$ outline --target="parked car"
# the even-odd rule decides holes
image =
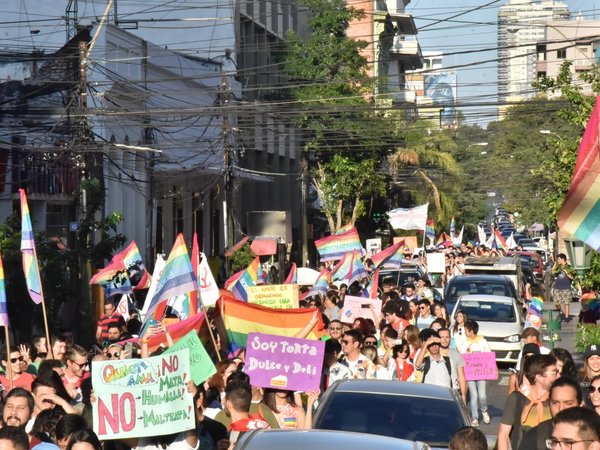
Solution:
[[[447,449],[450,438],[459,429],[470,424],[469,414],[457,391],[443,387],[419,383],[405,383],[389,380],[342,380],[333,384],[322,397],[314,417],[313,428],[319,429],[351,431],[426,442],[432,449]],[[377,448],[376,445],[369,445],[365,448]],[[306,448],[312,449],[308,444]]]
[[[541,282],[544,277],[544,265],[543,261],[541,257],[538,253],[534,252],[526,251],[508,251],[506,255],[518,255],[522,262],[528,262],[532,269],[533,270],[536,281]]]
[[[486,294],[506,296],[518,299],[520,298],[513,283],[508,277],[501,275],[486,275],[481,274],[477,275],[463,275],[452,278],[447,284],[444,291],[444,302],[450,312],[454,306],[461,297],[465,295],[476,294]]]
[[[512,297],[495,295],[462,295],[454,307],[451,318],[454,322],[457,311],[463,311],[468,315],[469,319],[477,321],[479,325],[479,334],[486,338],[491,348],[496,354],[496,361],[501,362],[516,363],[518,355],[521,349],[521,335],[523,330],[524,318],[522,306]]]
[[[421,442],[415,442],[383,436],[374,436],[370,434],[325,430],[254,430],[243,434],[239,439],[235,447],[236,450],[260,450],[275,449],[298,450],[330,450],[334,449],[355,450],[362,450],[373,448],[380,450],[427,450],[431,447]]]
[[[549,258],[547,250],[536,245],[527,245],[523,247],[524,251],[537,253],[540,257],[542,260],[544,266],[547,266],[549,262]]]
[[[527,247],[535,246],[535,243],[529,238],[523,238],[518,241],[517,244],[522,247],[522,248]]]

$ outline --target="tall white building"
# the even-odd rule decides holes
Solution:
[[[555,0],[532,1],[528,0],[509,0],[508,4],[500,7],[498,14],[498,79],[499,113],[500,119],[510,103],[521,101],[536,95],[532,85],[537,76],[536,59],[536,43],[544,39],[544,26],[547,22],[555,20],[568,20],[571,16],[566,2]]]

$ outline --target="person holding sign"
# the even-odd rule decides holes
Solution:
[[[478,413],[478,400],[481,411],[483,422],[488,425],[491,420],[488,413],[487,396],[487,389],[486,380],[482,379],[478,380],[467,381],[469,397],[469,402],[472,418],[472,426],[479,426]],[[469,320],[464,324],[464,328],[466,336],[466,340],[461,342],[461,348],[458,349],[462,353],[490,352],[492,351],[487,340],[483,336],[478,335],[479,327],[477,321]]]

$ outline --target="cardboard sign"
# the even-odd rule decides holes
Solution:
[[[97,400],[93,405],[93,429],[101,440],[167,435],[196,428],[193,397],[187,390],[187,384],[190,379],[189,351],[185,349],[173,353],[142,359],[128,359],[92,362],[92,383]]]
[[[250,377],[252,386],[297,391],[305,391],[318,390],[320,382],[324,353],[324,342],[320,341],[301,339],[258,333],[250,333],[248,337],[244,370]]]
[[[213,362],[204,347],[197,334],[196,330],[192,330],[176,342],[163,353],[166,354],[174,353],[185,348],[189,350],[189,360],[192,380],[197,385],[202,383],[216,373],[216,369]]]
[[[474,353],[466,353],[462,354],[465,363],[464,367],[465,377],[467,381],[486,380],[496,380],[498,377],[498,371],[496,363],[496,357],[495,352],[478,352]]]
[[[380,314],[382,306],[382,301],[378,299],[372,299],[361,297],[349,296],[345,296],[344,303],[341,313],[341,321],[345,323],[352,323],[357,318],[362,317],[366,319],[371,319],[376,325],[378,321],[368,305],[373,305],[374,309]]]
[[[366,248],[367,254],[371,255],[375,253],[380,252],[382,249],[382,242],[381,238],[375,238],[373,239],[367,239],[366,242]]]
[[[412,254],[412,253],[415,249],[419,247],[417,236],[400,236],[402,237],[395,236],[397,237],[393,237],[393,244],[395,244],[403,240],[405,241],[405,249],[407,248],[410,253]]]
[[[248,286],[248,302],[268,307],[280,309],[287,309],[298,308],[299,300],[299,296],[298,285],[284,284],[286,285],[270,285]]]
[[[445,273],[445,255],[442,253],[432,252],[427,254],[427,270],[430,274],[433,273]]]

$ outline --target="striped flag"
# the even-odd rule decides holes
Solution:
[[[122,260],[117,260],[110,263],[91,278],[89,284],[100,284],[103,288],[105,297],[108,298],[118,294],[133,294],[133,289],[127,271]]]
[[[34,303],[39,304],[43,302],[43,294],[35,246],[34,236],[32,228],[26,194],[24,189],[19,189],[21,206],[21,242],[22,262],[27,288],[30,296]]]
[[[498,230],[494,230],[493,237],[492,248],[495,248],[501,250],[508,250],[508,246],[505,240],[501,234]]]
[[[451,219],[450,226],[450,235],[451,239],[453,239],[455,238],[456,228],[456,223],[454,215],[453,214]]]
[[[402,263],[405,240],[401,240],[401,241],[371,256],[371,259],[375,267],[378,268],[382,266],[389,267],[400,267]]]
[[[248,297],[247,290],[248,286],[254,286],[258,284],[259,278],[262,278],[260,261],[259,257],[256,257],[247,268],[242,272],[233,285],[229,289],[235,297],[246,302]]]
[[[376,269],[373,273],[370,279],[369,284],[365,290],[364,296],[373,299],[378,299],[379,279],[379,270],[381,269]]]
[[[10,327],[9,321],[7,305],[6,293],[5,286],[5,278],[2,260],[1,254],[0,256],[0,326]]]
[[[362,251],[362,248],[359,235],[357,229],[354,227],[349,230],[340,234],[332,235],[326,237],[318,240],[314,243],[320,256],[320,261],[331,261],[341,259],[344,254],[355,250]]]
[[[146,321],[153,316],[158,306],[161,301],[194,291],[198,288],[185,242],[182,234],[179,234],[170,253],[154,294],[150,302],[146,316]]]
[[[335,234],[336,235],[342,234],[352,230],[353,226],[351,223],[346,224],[346,225],[341,227]]]
[[[297,284],[297,264],[293,263],[289,273],[285,281],[284,280],[284,284]]]
[[[113,257],[112,261],[122,261],[130,280],[135,280],[135,285],[132,289],[148,289],[151,282],[151,277],[145,267],[143,260],[136,243],[133,240],[124,250]]]
[[[426,237],[430,240],[430,245],[432,245],[435,240],[435,233],[434,222],[433,218],[428,218],[426,223],[425,232]]]
[[[314,284],[312,288],[308,293],[304,295],[305,298],[313,295],[320,294],[325,295],[331,283],[331,278],[330,273],[326,270],[322,270],[320,274]]]
[[[600,97],[597,97],[595,105],[584,132],[578,151],[575,168],[569,189],[564,202],[559,212],[557,221],[560,230],[584,242],[596,251],[600,251],[600,151],[599,147],[600,107]]]

